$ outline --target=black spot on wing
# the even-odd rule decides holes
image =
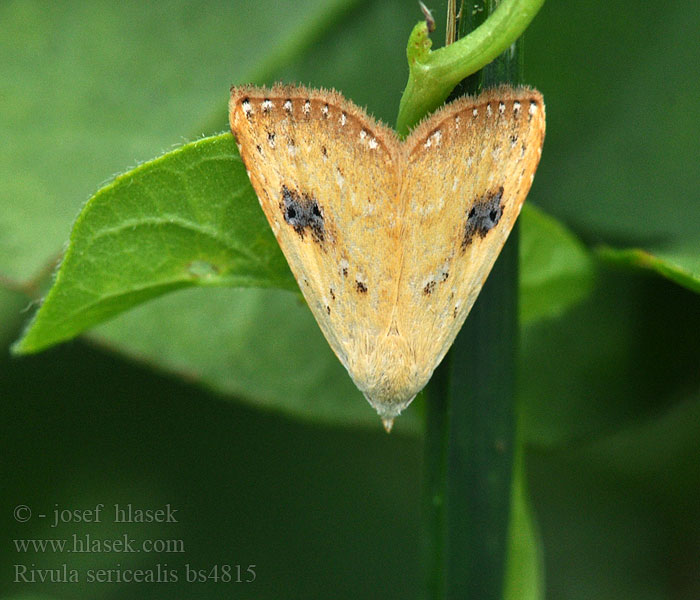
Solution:
[[[445,268],[431,278],[426,282],[423,288],[423,293],[426,295],[431,295],[435,288],[438,283],[443,283],[449,278],[449,273]]]
[[[490,230],[497,225],[503,213],[503,205],[502,201],[504,188],[501,186],[497,189],[491,190],[475,201],[467,215],[461,247],[463,251],[471,244],[475,236],[483,238],[487,235]]]
[[[323,243],[325,236],[325,230],[323,213],[317,201],[308,194],[298,192],[290,189],[284,184],[281,191],[282,195],[282,201],[280,205],[285,220],[299,235],[303,239],[308,231],[314,240],[319,243]]]

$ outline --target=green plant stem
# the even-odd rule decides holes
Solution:
[[[459,82],[487,65],[502,53],[520,37],[543,4],[545,0],[503,0],[493,3],[493,10],[480,12],[479,8],[486,2],[465,2],[462,23],[471,22],[487,14],[488,18],[466,36],[454,43],[434,51],[430,50],[432,43],[429,37],[428,24],[424,21],[417,24],[410,35],[407,47],[407,57],[409,65],[409,78],[400,103],[396,129],[402,137],[425,115],[440,106]]]
[[[513,491],[514,456],[516,452],[515,385],[517,334],[518,233],[516,225],[454,345],[428,386],[425,443],[426,560],[428,599],[503,600],[509,545],[509,530]],[[456,93],[475,93],[485,86],[519,82],[521,67],[521,46],[519,42],[481,71],[462,83]],[[484,18],[494,10],[494,0],[479,0],[482,11],[469,12],[460,22],[459,36],[479,25],[476,19]]]

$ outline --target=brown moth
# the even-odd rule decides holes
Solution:
[[[530,188],[540,158],[545,132],[545,110],[541,93],[529,88],[500,87],[477,96],[458,99],[429,116],[402,142],[393,131],[335,92],[280,85],[269,89],[245,86],[232,88],[229,109],[230,126],[264,212],[306,300],[331,347],[388,429],[424,386],[452,344],[510,232]]]

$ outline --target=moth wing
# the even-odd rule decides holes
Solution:
[[[388,285],[398,268],[398,142],[392,131],[377,123],[354,105],[335,93],[309,90],[302,87],[278,86],[270,89],[245,87],[233,88],[229,106],[230,125],[262,208],[307,302],[330,345],[359,387],[363,389],[363,363],[386,328],[395,302],[395,289]]]
[[[545,132],[545,116],[543,100],[539,92],[530,89],[501,87],[487,92],[476,98],[464,98],[449,105],[421,124],[405,142],[404,149],[407,164],[402,199],[405,212],[406,230],[398,305],[401,330],[411,337],[411,344],[426,382],[453,342],[469,312],[514,224],[531,185],[540,158]]]

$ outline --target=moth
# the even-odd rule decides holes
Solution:
[[[452,344],[510,232],[530,188],[541,154],[545,132],[545,109],[541,93],[527,87],[501,87],[451,102],[424,120],[404,140],[337,92],[279,85],[271,88],[232,87],[229,108],[230,126],[257,197],[300,288],[327,341],[364,396],[377,411],[387,429],[426,384]]]

